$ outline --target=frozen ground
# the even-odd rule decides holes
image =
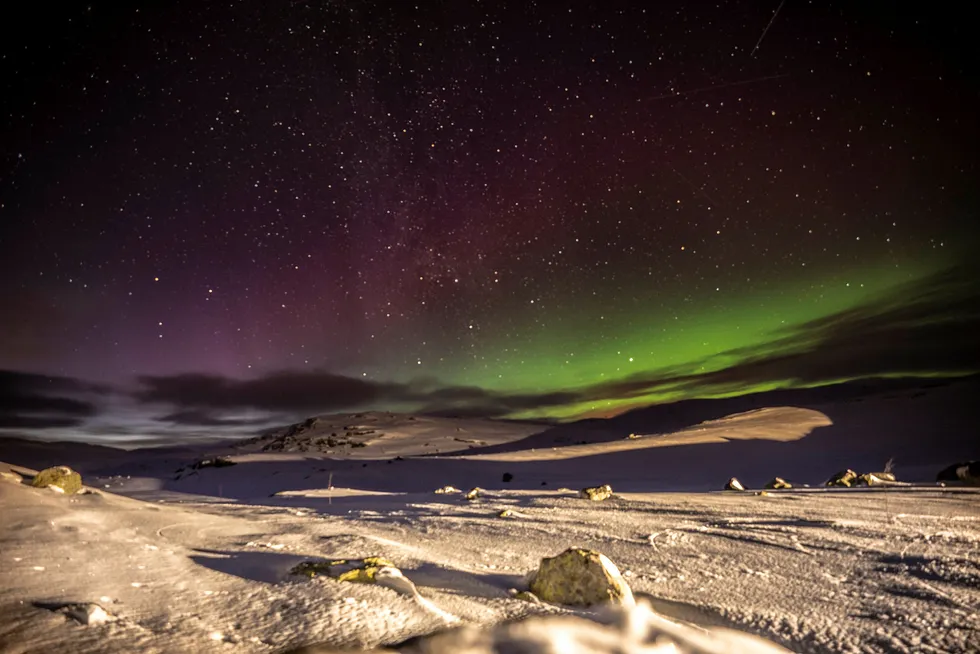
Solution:
[[[939,487],[925,481],[945,464],[968,457],[971,440],[957,431],[969,416],[944,410],[951,389],[935,389],[907,402],[921,401],[909,430],[944,415],[944,434],[932,439],[933,454],[909,437],[871,447],[870,439],[830,453],[826,443],[845,443],[848,431],[864,431],[882,405],[898,406],[899,396],[795,406],[748,407],[698,423],[683,417],[638,429],[638,416],[565,428],[377,414],[328,418],[283,445],[282,434],[219,449],[238,465],[193,470],[190,450],[115,452],[12,441],[0,443],[1,468],[23,473],[58,462],[80,469],[94,492],[71,497],[0,481],[0,652],[277,652],[319,643],[332,648],[389,646],[411,651],[464,651],[459,645],[426,650],[426,641],[408,640],[462,624],[482,627],[501,651],[550,651],[542,647],[506,650],[498,623],[535,614],[599,615],[517,600],[508,595],[541,560],[574,545],[598,549],[619,566],[638,596],[647,600],[656,614],[679,624],[742,629],[799,652],[980,652],[980,489]],[[375,586],[287,578],[288,568],[310,557],[360,557],[379,554],[397,563],[432,606]],[[753,486],[775,475],[815,486],[841,466],[833,456],[884,465],[883,451],[896,457],[899,476],[918,483],[910,487],[830,490],[813,487],[759,494],[712,492],[734,474]],[[97,603],[117,619],[102,625],[83,625],[66,616],[65,604]],[[617,494],[605,503],[581,500],[575,489],[609,482]],[[477,501],[431,492],[446,484],[487,489]],[[597,646],[588,651],[662,652],[624,638],[617,649]]]

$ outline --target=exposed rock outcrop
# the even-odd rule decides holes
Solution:
[[[858,478],[858,474],[854,470],[846,469],[837,473],[825,482],[825,486],[830,487],[852,487]]]
[[[38,488],[48,488],[53,487],[58,489],[65,494],[75,494],[82,490],[82,480],[80,474],[74,471],[69,466],[56,466],[39,471],[32,481],[31,485]]]
[[[269,432],[257,438],[244,442],[245,446],[261,443],[261,452],[329,452],[339,448],[358,448],[367,446],[365,437],[377,437],[385,435],[360,424],[328,424],[322,417],[313,417],[278,430]],[[347,417],[353,419],[364,418],[364,414],[353,414]]]
[[[612,489],[610,485],[606,484],[601,486],[584,488],[579,491],[579,498],[588,499],[592,501],[602,501],[607,499],[612,496]]]
[[[341,581],[360,583],[376,583],[378,572],[383,568],[396,568],[395,564],[385,558],[372,556],[361,559],[350,560],[346,559],[326,561],[305,561],[295,566],[290,570],[290,574],[314,578],[320,576],[326,576]]]
[[[876,472],[872,473],[865,473],[859,476],[853,483],[854,486],[870,486],[895,484],[896,480],[895,475],[889,472]]]
[[[734,491],[745,491],[745,488],[737,478],[733,477],[728,480],[725,486],[725,490]]]
[[[531,575],[528,590],[543,601],[574,606],[588,606],[609,602],[626,605],[634,605],[634,599],[630,588],[616,566],[606,557],[597,551],[580,548],[571,548],[556,556],[543,558],[538,569]]]

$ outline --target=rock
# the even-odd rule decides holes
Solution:
[[[355,448],[366,447],[367,443],[362,440],[354,440],[355,437],[376,435],[378,430],[366,428],[356,424],[343,425],[344,433],[339,435],[337,431],[329,431],[329,437],[325,436],[328,429],[335,429],[335,425],[327,424],[322,418],[312,417],[302,422],[291,425],[285,429],[269,432],[246,443],[263,443],[261,450],[267,452],[325,452],[330,453],[336,448]]]
[[[861,485],[868,486],[888,484],[896,482],[895,474],[884,472],[876,472],[874,473],[865,473],[859,476],[852,484],[856,486]]]
[[[98,604],[91,603],[67,605],[63,610],[66,615],[82,624],[89,625],[100,625],[117,619]]]
[[[745,489],[743,485],[735,477],[731,477],[725,486],[725,490],[738,491],[744,491]]]
[[[320,576],[326,576],[341,581],[360,583],[375,583],[378,572],[383,568],[397,568],[392,562],[382,557],[368,557],[361,559],[346,559],[327,561],[305,561],[293,567],[288,573],[313,578]]]
[[[854,471],[850,469],[846,469],[837,473],[825,482],[825,486],[832,487],[852,487],[858,478],[858,474]]]
[[[945,468],[937,474],[936,481],[958,481],[970,485],[980,485],[980,461],[968,461],[954,464]]]
[[[59,487],[64,494],[74,494],[78,492],[82,489],[82,482],[80,474],[65,466],[57,466],[42,470],[33,479],[31,485],[38,488],[43,488],[53,486]]]
[[[509,589],[509,594],[515,599],[521,600],[536,604],[540,604],[541,600],[533,593],[529,591],[519,591],[516,589]]]
[[[606,484],[601,486],[584,488],[579,491],[579,498],[588,499],[592,501],[602,501],[608,499],[612,494],[612,489],[610,485]]]
[[[625,605],[634,605],[634,600],[631,590],[615,565],[606,557],[597,551],[579,548],[571,548],[556,556],[543,558],[539,567],[530,580],[529,591],[543,601],[566,605],[585,606],[609,602]]]
[[[792,488],[792,485],[783,479],[779,477],[775,477],[769,482],[765,486],[766,489],[787,489]]]
[[[464,495],[465,499],[472,501],[476,499],[481,495],[482,489],[478,487],[475,487],[469,491]]]
[[[511,473],[507,472],[504,472],[502,476],[502,481],[504,482],[508,482],[512,481],[514,477]]]
[[[321,421],[319,417],[311,417],[300,423],[296,423],[289,426],[285,435],[290,436],[295,436],[314,429],[320,425]]]
[[[37,602],[34,606],[59,613],[82,624],[93,626],[100,625],[117,620],[117,617],[109,613],[100,605],[93,603],[57,603]],[[107,601],[109,598],[103,596],[102,601]]]
[[[237,462],[231,460],[225,457],[216,456],[216,457],[203,459],[192,464],[191,469],[198,470],[206,468],[222,468],[237,465]]]
[[[461,490],[450,485],[448,485],[437,489],[434,492],[437,494],[450,494],[461,493]]]
[[[966,484],[974,486],[980,486],[980,462],[975,461],[970,463],[966,466],[962,466],[957,470],[957,474],[960,480]]]

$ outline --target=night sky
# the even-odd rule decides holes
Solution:
[[[891,3],[817,2],[410,2],[246,0],[232,3],[174,2],[123,8],[95,2],[65,10],[35,3],[24,19],[3,21],[0,61],[0,427],[20,433],[120,440],[241,429],[318,412],[375,408],[493,416],[575,417],[679,398],[717,396],[876,377],[956,375],[980,371],[977,229],[980,87],[968,12],[928,2],[900,10]]]

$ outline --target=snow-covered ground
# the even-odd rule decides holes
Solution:
[[[0,480],[0,652],[280,652],[306,645],[365,648],[387,646],[407,651],[673,652],[651,635],[673,625],[739,629],[799,652],[980,652],[980,489],[935,486],[934,473],[949,463],[977,456],[976,409],[962,402],[964,390],[939,386],[920,393],[756,406],[719,402],[706,420],[649,410],[606,421],[558,426],[370,413],[323,417],[314,424],[227,446],[126,452],[14,440],[0,441],[0,469],[31,473],[53,463],[73,466],[94,492],[71,496]],[[617,564],[648,613],[620,628],[601,626],[624,619],[596,611],[535,604],[511,596],[539,562],[574,545],[599,550]],[[425,602],[376,586],[288,576],[289,568],[309,558],[358,558],[376,555],[392,560],[417,586]],[[877,472],[891,456],[904,488],[825,489],[821,482],[842,467]],[[793,490],[737,493],[716,491],[734,474],[752,488],[777,475],[796,483]],[[111,618],[103,624],[80,625],[69,604],[99,604]],[[598,503],[580,498],[578,488],[611,483],[615,497]],[[432,492],[445,485],[485,489],[477,500]],[[235,466],[192,468],[205,455],[228,456]],[[461,626],[468,628],[434,639],[409,639]],[[495,625],[534,615],[553,616],[545,621]],[[713,651],[762,651],[729,643]],[[591,622],[562,622],[561,616],[587,617]]]

